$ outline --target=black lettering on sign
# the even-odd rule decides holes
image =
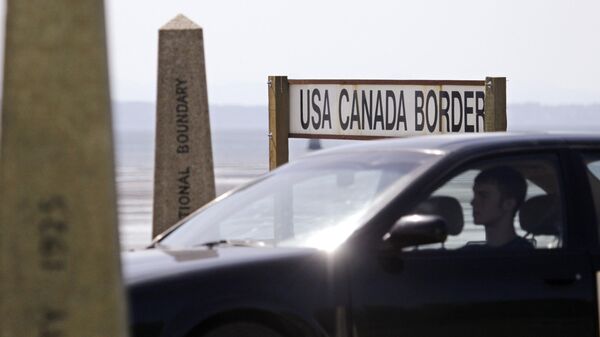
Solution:
[[[451,104],[452,126],[452,132],[459,132],[462,126],[462,122],[463,110],[462,101],[460,92],[456,91],[452,91],[451,94]],[[459,107],[457,108],[460,110],[456,111],[457,107],[455,106],[455,102],[458,102]],[[455,116],[458,116],[458,120],[456,120]]]
[[[479,132],[480,130],[479,125],[480,125],[479,121],[481,118],[482,131],[484,131],[485,121],[484,111],[485,101],[485,93],[482,91],[476,91],[475,94],[475,110],[476,122],[475,120],[476,127],[476,131]]]
[[[402,122],[404,126],[404,130],[407,131],[406,110],[405,106],[404,93],[402,89],[400,92],[399,105],[397,117],[397,121],[396,130],[399,130],[399,126]]]
[[[450,94],[446,91],[440,91],[439,104],[440,113],[439,118],[439,131],[444,132],[450,132],[450,118],[449,114],[450,106]],[[446,128],[442,128],[444,124]],[[445,119],[445,124],[443,122]]]
[[[350,129],[354,129],[354,123],[355,121],[358,125],[358,129],[362,130],[363,128],[360,120],[360,116],[359,112],[360,106],[359,106],[357,90],[353,90],[352,104],[350,122]]]
[[[422,91],[415,91],[415,130],[417,131],[421,131],[424,129],[425,119],[423,110],[424,102],[424,95]]]
[[[311,119],[312,121],[312,125],[315,130],[319,130],[321,123],[321,110],[319,106],[317,105],[319,104],[321,99],[321,95],[319,89],[314,89],[311,97],[312,103],[312,108],[314,112]]]
[[[438,119],[438,115],[437,98],[434,90],[429,90],[428,94],[427,95],[426,102],[425,107],[426,105],[425,112],[427,128],[429,132],[434,132],[436,128],[436,124]],[[430,117],[430,103],[433,102],[434,112],[434,113],[433,117]]]
[[[190,178],[191,171],[190,167],[186,167],[186,168],[178,172],[178,209],[178,218],[181,219],[185,217],[190,214],[191,210],[190,204],[191,202],[191,198],[189,178]]]
[[[46,307],[42,309],[42,310],[38,328],[39,332],[38,337],[62,337],[66,336],[65,327],[66,320],[68,316],[66,312],[60,309]]]
[[[373,94],[372,90],[369,90],[369,100],[367,101],[365,90],[361,90],[362,96],[362,125],[366,128],[368,122],[368,129],[372,131],[372,122]],[[366,121],[367,123],[364,122]]]
[[[472,100],[474,96],[474,92],[472,91],[467,91],[463,94],[465,95],[464,100],[464,109],[465,113],[464,117],[465,127],[465,132],[469,132],[470,133],[474,132],[474,126],[470,124],[469,123],[469,115],[474,113],[473,112],[473,107],[470,103],[470,99]]]
[[[331,112],[328,90],[324,90],[323,104],[321,108],[320,104],[322,98],[321,91],[318,89],[307,90],[306,103],[306,111],[304,108],[304,94],[303,90],[300,90],[300,122],[302,129],[307,130],[312,125],[313,129],[318,130],[325,127],[326,121],[330,130],[331,128]],[[341,119],[341,109],[340,111],[340,121]]]
[[[184,154],[189,153],[189,135],[190,131],[188,110],[189,112],[187,86],[187,81],[176,78],[175,88],[176,98],[176,140],[177,144],[176,151],[179,154]]]
[[[383,107],[381,91],[379,90],[378,89],[377,93],[374,122],[374,129],[377,129],[377,126],[379,122],[381,125],[381,130],[385,130],[384,121],[383,111]]]
[[[40,268],[45,271],[63,271],[67,266],[67,255],[69,250],[66,237],[69,230],[67,220],[67,205],[64,197],[60,195],[54,195],[41,199],[38,203],[38,210],[40,213],[40,219],[37,225],[37,228],[40,235],[38,243],[39,261]]]
[[[388,130],[393,130],[395,122],[396,122],[396,104],[395,95],[393,91],[391,90],[386,90],[386,94],[385,115],[385,129]],[[392,107],[390,110],[390,99],[392,103]],[[391,119],[389,113],[392,112]]]
[[[309,105],[310,107],[309,100],[310,90],[307,90],[306,105],[306,121],[304,117],[303,90],[300,90],[300,120],[301,126],[304,130],[308,129],[310,120]]]
[[[325,122],[328,122],[329,126],[327,127],[330,129],[332,128],[331,123],[330,106],[329,99],[328,90],[325,90],[324,100],[323,111],[323,116],[321,128],[325,128]]]
[[[339,118],[342,130],[347,130],[349,126],[350,121],[350,117],[348,116],[344,119],[342,115],[342,110],[343,112],[342,105],[342,98],[344,97],[346,98],[346,102],[349,102],[349,95],[347,90],[346,89],[342,89],[340,93],[339,100],[338,108]]]

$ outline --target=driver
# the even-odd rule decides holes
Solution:
[[[516,170],[507,166],[498,166],[481,171],[475,178],[473,189],[473,198],[471,202],[473,209],[473,220],[475,224],[485,226],[486,246],[492,248],[498,248],[514,250],[532,249],[533,245],[528,240],[517,235],[514,226],[514,218],[525,198],[527,187],[524,177]]]

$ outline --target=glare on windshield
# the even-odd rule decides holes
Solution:
[[[342,243],[365,221],[364,217],[379,197],[408,177],[415,169],[434,156],[420,152],[401,153],[388,151],[381,153],[371,153],[324,155],[298,162],[276,171],[262,180],[227,197],[194,214],[161,241],[161,245],[171,247],[188,247],[221,240],[241,240],[249,242],[261,242],[268,246],[289,246],[312,247],[325,250],[333,250]]]

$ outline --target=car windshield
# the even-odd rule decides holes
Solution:
[[[188,217],[184,222],[160,241],[160,246],[173,247],[190,247],[213,243],[232,242],[271,246],[281,246],[312,247],[331,251],[344,241],[365,221],[365,217],[372,208],[378,204],[377,200],[390,193],[394,193],[415,171],[436,156],[424,152],[408,151],[383,151],[379,153],[347,153],[313,156],[277,170],[259,181],[237,191]]]

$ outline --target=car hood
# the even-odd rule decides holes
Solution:
[[[155,248],[122,253],[123,274],[126,285],[132,285],[142,282],[175,277],[190,273],[197,273],[210,270],[227,269],[243,266],[258,265],[265,263],[269,264],[281,260],[302,260],[313,257],[323,258],[324,253],[317,250],[308,248],[238,247],[222,247],[205,248],[171,249]]]
[[[217,246],[212,248],[176,249],[153,248],[140,251],[123,253],[123,267],[128,299],[129,315],[133,330],[138,335],[162,330],[161,336],[184,336],[201,322],[222,313],[253,308],[272,313],[284,313],[288,319],[314,323],[329,316],[334,309],[336,300],[344,299],[347,292],[344,274],[337,268],[346,264],[335,261],[341,256],[310,248],[248,247]],[[317,324],[310,329],[321,329]],[[319,317],[312,317],[316,313],[320,313]]]

